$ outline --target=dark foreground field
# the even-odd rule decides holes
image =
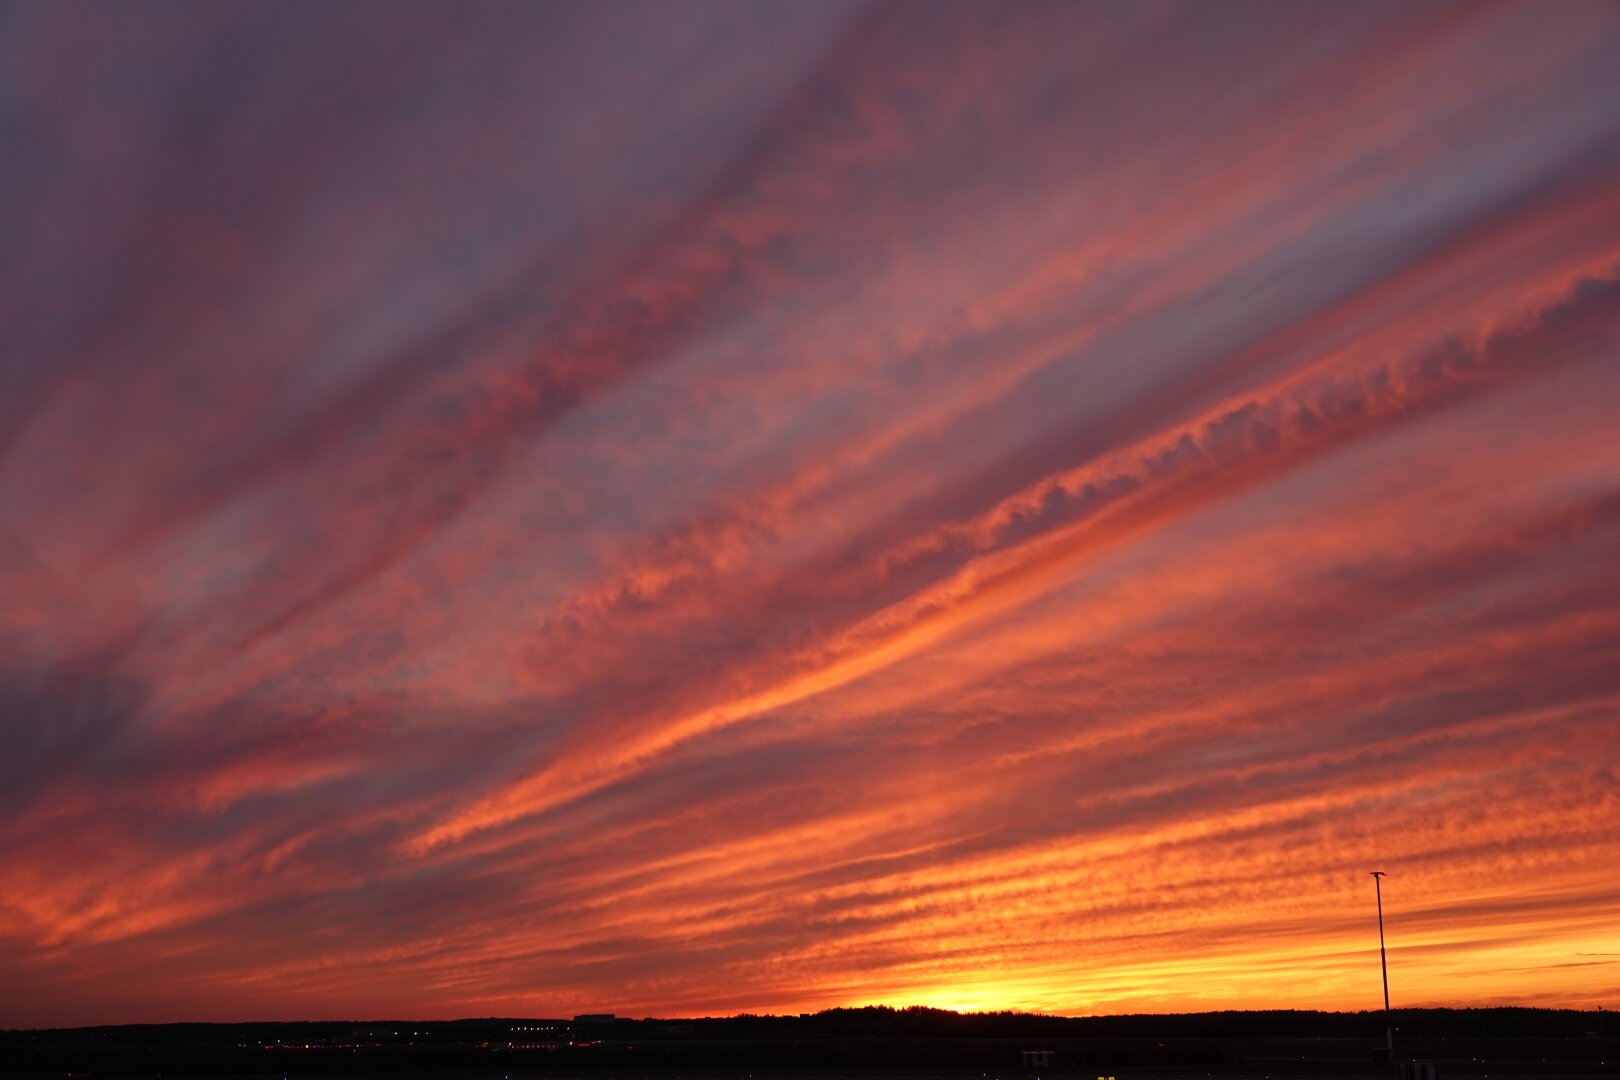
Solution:
[[[1247,1078],[1382,1078],[1389,1073],[1372,1059],[1384,1036],[1381,1015],[1289,1012],[1076,1018],[999,1014],[963,1016],[929,1010],[865,1009],[801,1016],[682,1020],[575,1019],[568,1020],[494,1019],[443,1022],[393,1021],[132,1026],[0,1032],[0,1074],[9,1077],[210,1077],[456,1080],[918,1080],[968,1077],[996,1080]],[[1516,1009],[1399,1011],[1398,1057],[1436,1063],[1444,1080],[1483,1078],[1620,1079],[1620,1028],[1614,1013]],[[1024,1067],[1023,1051],[1050,1051],[1050,1067]]]

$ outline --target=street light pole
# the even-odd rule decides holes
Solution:
[[[1375,879],[1375,893],[1377,900],[1381,967],[1383,982],[1384,1006],[1386,1025],[1386,1051],[1389,1065],[1393,1070],[1394,1064],[1392,1021],[1390,1011],[1387,971],[1387,957],[1385,943],[1381,901],[1381,879],[1387,873],[1380,871],[1370,873]]]

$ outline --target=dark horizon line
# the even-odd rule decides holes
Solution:
[[[1012,1018],[1059,1021],[1092,1021],[1288,1015],[1348,1018],[1383,1013],[1382,1007],[1336,1010],[1288,1008],[1213,1009],[1181,1012],[1152,1012],[1065,1014],[1016,1009],[962,1011],[923,1005],[890,1006],[881,1003],[856,1006],[835,1006],[813,1012],[790,1013],[743,1012],[727,1015],[630,1016],[611,1013],[580,1013],[567,1016],[487,1015],[436,1019],[382,1016],[282,1019],[136,1021],[45,1027],[0,1027],[0,1032],[68,1032],[129,1028],[279,1026],[342,1024],[387,1024],[450,1025],[500,1022],[581,1024],[646,1023],[715,1023],[759,1021],[795,1021],[844,1014],[877,1013],[922,1014],[964,1018]],[[1505,1004],[1457,1006],[1398,1006],[1390,1011],[1396,1015],[1496,1012],[1586,1015],[1611,1015],[1614,1011],[1602,1005],[1584,1008]]]

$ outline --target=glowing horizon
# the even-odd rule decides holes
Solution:
[[[210,1019],[793,1013],[866,1004],[1080,1014],[1381,1006],[1371,870],[1383,869],[1393,1005],[1613,1007],[1620,991],[1620,160],[1620,7],[1610,4],[962,3],[681,4],[160,5],[139,10],[16,4],[0,24],[0,581],[0,967],[0,1027]]]

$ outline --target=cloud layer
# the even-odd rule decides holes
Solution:
[[[872,1001],[1076,1012],[1379,1003],[1369,869],[1386,869],[1393,993],[1400,1004],[1612,1003],[1620,968],[1576,957],[1619,951],[1620,754],[1620,10],[1609,4],[749,4],[166,4],[155,10],[12,4],[0,16],[0,962],[0,1024],[347,1016],[787,1011]]]

